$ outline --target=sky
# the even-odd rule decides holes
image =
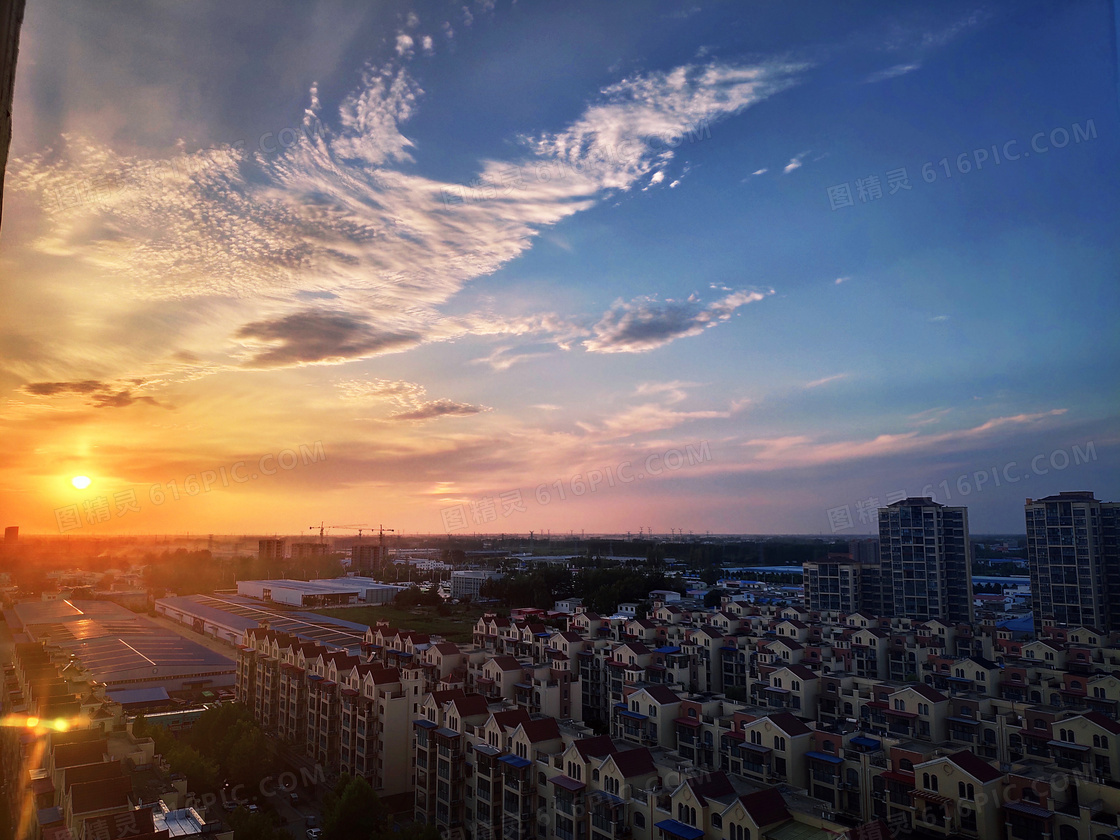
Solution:
[[[27,8],[16,79],[13,138],[0,243],[0,523],[43,534],[308,533],[308,525],[380,525],[406,533],[795,533],[843,536],[875,531],[875,509],[909,494],[967,506],[973,533],[1023,531],[1023,499],[1074,489],[1120,501],[1120,258],[1120,103],[1114,9],[1109,2],[870,4],[739,2],[310,2],[74,3],[40,0]]]

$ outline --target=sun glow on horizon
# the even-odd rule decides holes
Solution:
[[[71,479],[71,483],[76,489],[83,490],[88,488],[92,483],[91,479],[87,476],[82,475],[76,476]]]

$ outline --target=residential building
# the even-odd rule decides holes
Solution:
[[[1038,630],[1045,621],[1069,626],[1084,625],[1105,632],[1120,631],[1120,546],[1118,540],[1120,521],[1120,503],[1099,502],[1092,492],[1064,492],[1035,500],[1027,498],[1025,506],[1028,563],[1031,582],[1032,608]]]
[[[883,615],[903,615],[920,621],[940,619],[952,622],[972,622],[974,615],[971,570],[971,551],[966,507],[947,507],[925,496],[900,500],[879,510],[880,571],[882,582]]]

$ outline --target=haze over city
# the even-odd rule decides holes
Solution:
[[[405,533],[569,532],[874,533],[877,507],[917,494],[968,506],[973,533],[1023,531],[1023,498],[1090,487],[1100,499],[1118,499],[1117,181],[1120,141],[1112,10],[1108,3],[948,3],[919,7],[762,4],[312,3],[83,4],[32,2],[22,29],[0,251],[2,389],[0,511],[25,534],[302,533],[314,522],[386,523]]]

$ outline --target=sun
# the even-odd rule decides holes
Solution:
[[[89,487],[92,482],[89,477],[82,475],[80,476],[76,476],[71,479],[71,483],[76,489],[83,490]]]

